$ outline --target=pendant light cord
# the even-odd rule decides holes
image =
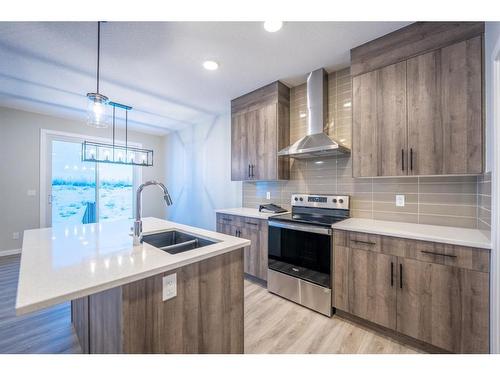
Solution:
[[[98,21],[98,27],[97,34],[98,32],[97,51],[97,94],[99,94],[99,87],[100,69],[100,29],[101,23],[102,22]]]

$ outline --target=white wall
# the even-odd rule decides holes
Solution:
[[[485,33],[485,77],[486,109],[487,165],[487,171],[493,171],[492,180],[492,244],[490,280],[491,290],[491,301],[490,338],[491,346],[490,348],[492,353],[500,353],[500,256],[499,252],[500,244],[500,220],[499,216],[500,202],[500,178],[499,174],[500,152],[499,148],[500,140],[500,49],[500,22],[487,22]],[[495,89],[495,77],[497,86]]]
[[[18,232],[22,234],[25,229],[39,228],[39,158],[40,132],[41,128],[107,138],[111,136],[111,129],[93,129],[80,122],[39,114],[0,107],[0,251],[20,248],[22,244],[22,238],[18,240],[12,240],[12,232]],[[154,167],[143,168],[142,177],[143,181],[150,179],[164,180],[163,151],[163,137],[134,132],[129,132],[130,141],[142,143],[143,147],[154,149],[155,163]],[[165,217],[165,210],[160,190],[148,189],[145,193],[143,199],[143,212],[145,216]],[[27,190],[37,190],[36,197],[27,196]],[[124,130],[118,130],[118,137],[122,134]]]
[[[215,229],[215,216],[214,209],[219,208],[240,207],[242,198],[241,182],[232,182],[230,174],[231,167],[230,124],[230,115],[222,115],[214,118],[211,123],[196,125],[184,130],[169,134],[165,138],[165,168],[166,184],[171,193],[174,203],[167,211],[169,219],[178,222],[208,229]]]
[[[493,56],[495,49],[500,41],[500,22],[486,22],[485,27],[485,85],[486,131],[485,138],[486,136],[486,172],[492,172],[494,142],[493,133],[494,118],[493,111],[494,106],[493,99],[493,62],[496,56]]]

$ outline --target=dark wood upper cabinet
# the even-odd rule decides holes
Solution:
[[[483,169],[482,85],[481,67],[482,63],[482,37],[477,37],[407,60],[408,112],[408,146],[410,151],[411,175],[462,174],[481,174]]]
[[[421,175],[481,174],[483,170],[483,102],[482,51],[484,23],[439,23],[431,22],[414,24],[371,42],[351,50],[351,72],[353,76],[353,177]]]
[[[289,163],[287,158],[277,156],[277,152],[289,145],[289,105],[290,95],[289,88],[278,81],[231,101],[232,122],[231,139],[231,179],[236,181],[241,180],[280,180],[289,178]]]
[[[405,157],[407,137],[406,114],[406,62],[391,65],[381,69],[363,74],[353,78],[353,173],[355,177],[392,176],[399,176],[408,174],[405,168]]]
[[[483,172],[483,154],[482,83],[482,37],[476,37],[441,49],[441,79],[442,91],[441,95],[444,136],[444,174],[478,174]]]
[[[444,173],[443,162],[444,155],[443,140],[443,131],[441,97],[442,88],[441,81],[441,54],[438,50],[407,60],[407,69],[408,109],[408,147],[410,151],[409,160],[411,164],[409,170],[411,175],[438,175]]]

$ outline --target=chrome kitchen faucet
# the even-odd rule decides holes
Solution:
[[[168,191],[166,187],[163,183],[152,180],[153,181],[147,181],[139,186],[137,190],[136,197],[136,212],[133,230],[133,246],[140,245],[142,241],[142,225],[141,214],[142,192],[145,187],[152,185],[158,186],[163,190],[165,203],[169,206],[172,204],[172,200]]]

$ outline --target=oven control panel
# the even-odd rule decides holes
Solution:
[[[331,209],[349,209],[349,196],[345,195],[321,195],[299,194],[292,194],[291,199],[291,206],[306,207],[328,208]]]

